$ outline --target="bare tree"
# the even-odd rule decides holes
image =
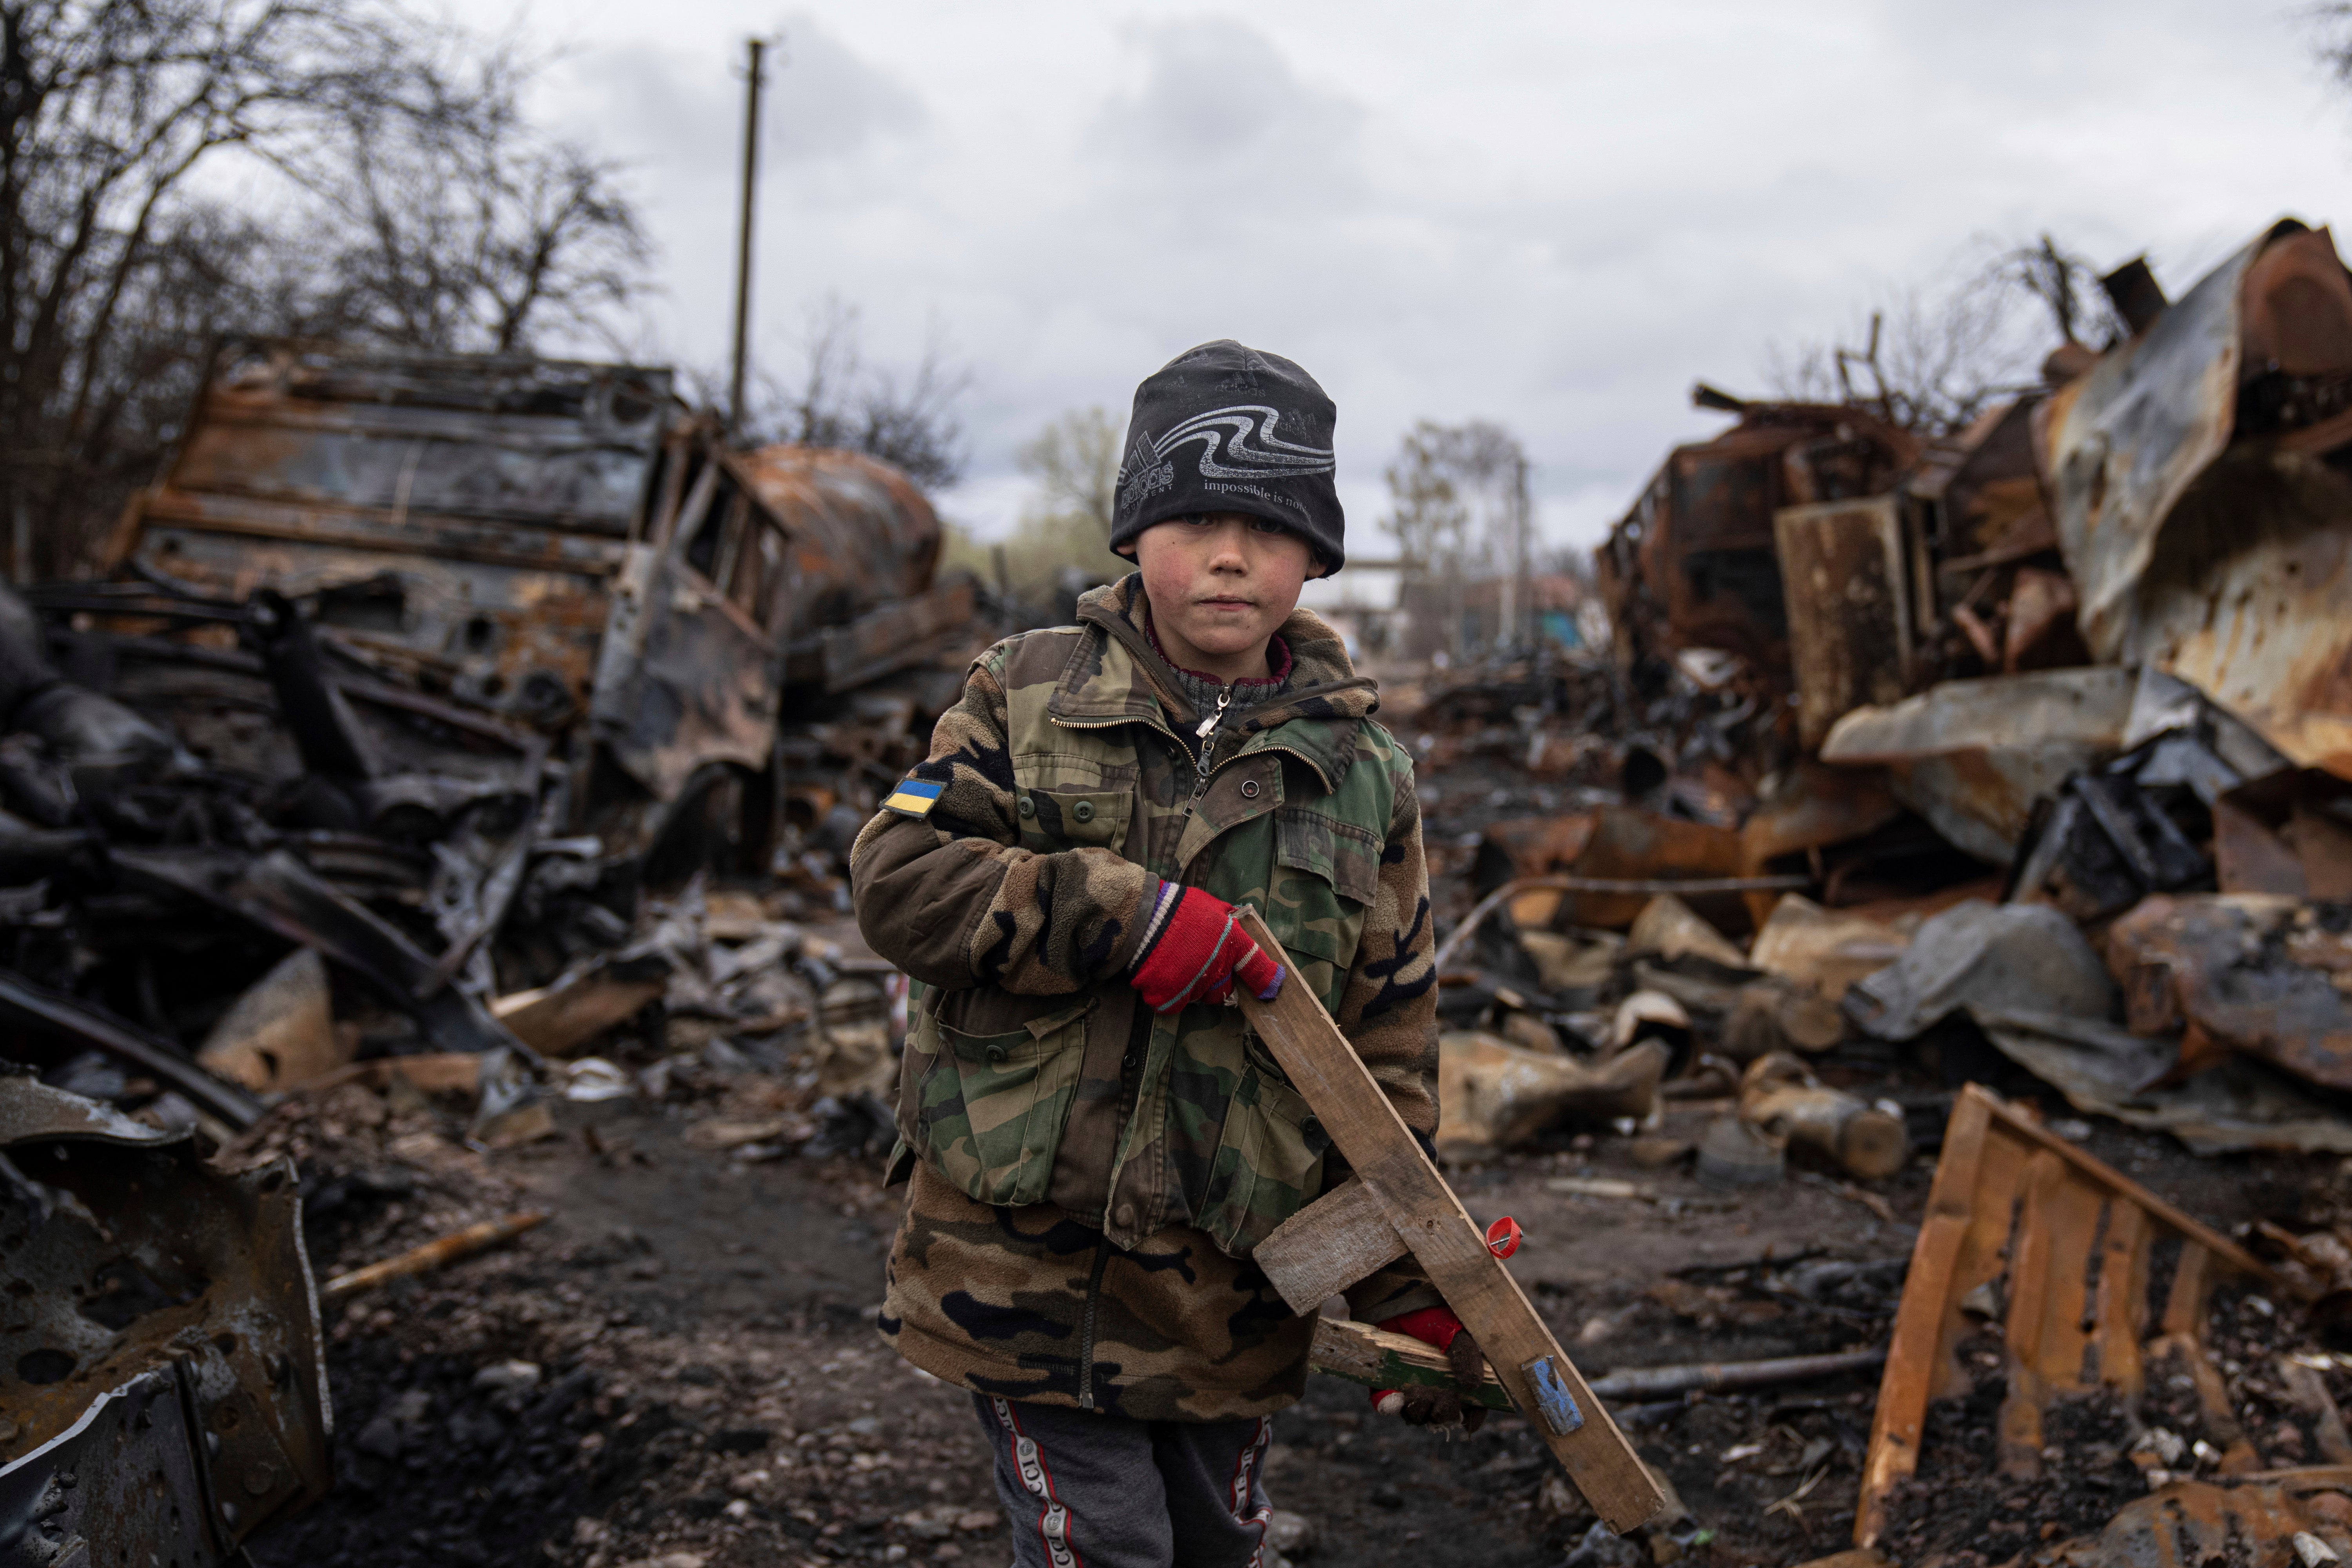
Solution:
[[[532,134],[516,107],[529,70],[509,54],[481,51],[461,32],[415,21],[391,0],[0,0],[0,531],[33,533],[33,559],[9,562],[17,575],[68,570],[154,466],[185,409],[211,339],[226,331],[331,331],[425,348],[520,349],[556,315],[573,324],[636,287],[647,251],[605,165]],[[195,174],[238,153],[292,177],[284,200],[240,212],[202,194]]]
[[[1909,289],[1867,313],[1866,325],[1842,342],[1801,343],[1792,352],[1773,344],[1766,352],[1766,381],[1777,396],[1797,401],[1850,403],[1903,428],[1935,437],[1962,429],[1997,400],[2033,383],[2052,343],[2041,321],[2045,312],[2061,342],[2087,342],[2101,349],[2125,334],[2098,285],[2096,268],[2045,234],[2032,243],[1978,241],[1979,257],[1952,285],[1934,290]]]
[[[971,385],[971,373],[950,360],[936,323],[920,359],[910,373],[894,373],[872,367],[865,356],[859,310],[834,295],[811,309],[802,345],[802,369],[795,384],[764,374],[756,377],[740,439],[750,445],[786,442],[860,451],[896,467],[926,490],[950,488],[962,474],[961,426],[954,406]],[[698,395],[710,402],[723,383],[707,373],[694,378]]]
[[[617,187],[617,167],[574,143],[545,137],[530,123],[520,105],[534,67],[508,47],[449,65],[415,66],[341,104],[336,121],[314,142],[278,152],[277,165],[314,199],[310,218],[329,234],[331,252],[312,315],[323,327],[392,345],[443,353],[528,353],[550,322],[616,340],[607,314],[640,294],[653,250],[631,204]]]
[[[1411,571],[1425,572],[1440,562],[1458,559],[1467,545],[1472,511],[1449,458],[1452,431],[1423,418],[1402,438],[1398,458],[1384,472],[1391,497],[1391,510],[1381,525],[1398,542],[1400,555]]]
[[[2352,4],[2343,0],[2328,0],[2311,6],[2307,14],[2314,29],[2314,51],[2319,62],[2341,87],[2352,88]]]
[[[2103,349],[2131,335],[2099,283],[2099,270],[2082,256],[2063,249],[2046,231],[2036,243],[2014,246],[1995,258],[1987,272],[1995,286],[2039,301],[2048,310],[2062,342]]]
[[[0,488],[12,515],[85,521],[120,499],[115,445],[142,385],[169,362],[184,367],[190,350],[175,337],[236,300],[233,281],[215,275],[194,299],[175,295],[173,286],[207,269],[198,254],[207,221],[185,197],[190,174],[226,146],[261,146],[289,134],[397,65],[405,52],[405,27],[362,0],[26,0],[0,6]],[[50,527],[47,567],[56,567],[74,531]]]
[[[1403,437],[1397,460],[1386,471],[1392,508],[1383,525],[1398,541],[1402,557],[1424,567],[1451,557],[1473,556],[1481,568],[1498,570],[1523,565],[1527,547],[1526,455],[1516,437],[1499,425],[1477,420],[1448,426],[1423,419]]]
[[[1520,592],[1530,574],[1533,518],[1528,486],[1528,462],[1515,435],[1486,420],[1445,426],[1425,419],[1415,423],[1386,473],[1392,506],[1382,526],[1397,540],[1409,576],[1443,584],[1456,652],[1466,652],[1461,617],[1466,572],[1494,576],[1501,582],[1499,641],[1516,645],[1523,633]]]
[[[1123,426],[1100,406],[1071,411],[1050,423],[1017,452],[1016,465],[1037,484],[1037,500],[1030,510],[1039,517],[1090,528],[1098,539],[1107,541],[1114,525],[1117,483],[1121,457]]]

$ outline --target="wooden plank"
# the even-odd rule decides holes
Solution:
[[[1353,1177],[1292,1215],[1255,1248],[1251,1257],[1294,1310],[1303,1315],[1317,1311],[1325,1300],[1362,1279],[1406,1253],[1405,1244],[1388,1221],[1379,1200],[1361,1181]]]
[[[2017,1227],[2010,1287],[2010,1310],[2003,1335],[2008,1353],[2008,1385],[1998,1415],[1998,1463],[2001,1473],[2013,1479],[2032,1479],[2041,1474],[2042,1407],[2050,1391],[2041,1369],[2044,1331],[2052,1327],[2047,1308],[2053,1280],[2065,1271],[2053,1268],[2056,1238],[2053,1209],[2065,1184],[2063,1164],[2045,1152],[2036,1153],[2029,1166],[2022,1210]]]
[[[2037,1369],[2046,1390],[2085,1390],[2096,1385],[2088,1367],[2095,1305],[2090,1291],[2089,1268],[2101,1247],[2100,1224],[2103,1211],[2128,1205],[2062,1172],[2050,1193],[2045,1212],[2051,1247],[2046,1287],[2042,1294],[2042,1321],[2036,1354]]]
[[[2205,1332],[2205,1304],[2214,1274],[2212,1255],[2194,1239],[2184,1239],[2170,1286],[2160,1326],[2167,1337],[2182,1336],[2201,1346]]]
[[[1336,1376],[1378,1390],[1421,1386],[1459,1389],[1445,1354],[1420,1340],[1369,1324],[1318,1317],[1309,1354],[1311,1371]],[[1494,1410],[1511,1410],[1510,1399],[1490,1364],[1486,1383],[1474,1394],[1479,1403]]]
[[[2235,1270],[2254,1278],[2272,1289],[2294,1291],[2289,1282],[2233,1242],[2049,1131],[2032,1119],[2021,1114],[1979,1085],[1969,1084],[1963,1091],[1964,1097],[1980,1097],[2005,1129],[2058,1156],[2099,1187],[2130,1200],[2172,1231],[2196,1242]]]
[[[2146,1331],[2149,1226],[2145,1211],[2137,1205],[2118,1200],[2113,1205],[2105,1244],[2095,1308],[2099,1383],[2129,1397],[2138,1396],[2145,1384],[2140,1345]]]
[[[1620,1534],[1650,1521],[1666,1506],[1662,1489],[1485,1239],[1345,1037],[1307,986],[1292,983],[1270,1004],[1244,996],[1241,1003],[1251,1025],[1310,1106],[1444,1300],[1473,1334],[1510,1396],[1603,1521]],[[1538,1390],[1526,1368],[1544,1358],[1581,1419],[1572,1431],[1561,1432],[1539,1416]],[[1255,910],[1242,909],[1241,926],[1265,952],[1287,964],[1287,957]]]
[[[1981,1116],[1979,1143],[1972,1184],[1965,1195],[1968,1222],[1959,1253],[1944,1295],[1941,1335],[1937,1344],[1930,1399],[1964,1396],[1973,1385],[1974,1374],[1962,1364],[1958,1348],[1982,1326],[1961,1304],[1979,1288],[2000,1280],[2010,1269],[2015,1218],[2033,1151],[2032,1146],[2009,1136],[1981,1106],[1975,1114]]]
[[[1916,1471],[1926,1412],[1937,1382],[1937,1363],[1953,1274],[1974,1216],[1971,1204],[1990,1119],[1985,1105],[1963,1097],[1950,1121],[1897,1311],[1874,1415],[1856,1515],[1854,1540],[1858,1547],[1872,1547],[1885,1525],[1885,1498],[1896,1480]]]

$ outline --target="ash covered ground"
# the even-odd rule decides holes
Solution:
[[[695,1129],[795,1105],[792,1060],[769,1072],[719,1053],[725,1068],[674,1054],[664,1097],[558,1104],[554,1136],[489,1154],[465,1148],[466,1105],[354,1085],[292,1096],[234,1152],[290,1152],[304,1170],[312,1263],[320,1279],[500,1213],[544,1208],[550,1221],[504,1248],[327,1307],[339,1479],[326,1501],[252,1543],[264,1567],[544,1562],[589,1568],[865,1562],[1003,1563],[1011,1552],[966,1395],[898,1363],[871,1330],[898,1195],[881,1190],[874,1155],[760,1159],[709,1146]],[[1814,1168],[1744,1194],[1703,1188],[1685,1165],[1643,1166],[1626,1137],[1560,1131],[1534,1148],[1448,1173],[1476,1220],[1511,1214],[1528,1234],[1512,1268],[1583,1371],[1836,1352],[1885,1345],[1926,1198],[1948,1089],[1912,1066],[1836,1055],[1816,1065],[1826,1082],[1909,1105],[1923,1144],[1904,1173],[1869,1188]],[[1277,1422],[1267,1482],[1276,1507],[1292,1514],[1290,1560],[1360,1564],[1799,1563],[1846,1546],[1878,1379],[1866,1373],[1759,1392],[1616,1407],[1646,1458],[1674,1482],[1683,1511],[1633,1542],[1607,1538],[1517,1416],[1450,1441],[1376,1416],[1358,1386],[1320,1377]],[[1898,1504],[1891,1556],[1916,1563],[1953,1551],[1958,1522],[1998,1530],[2013,1521],[2091,1529],[2146,1483],[2119,1456],[2115,1411],[2073,1415],[2084,1459],[2025,1489],[1989,1474],[1990,1424],[2000,1393],[1937,1406],[1919,1496],[1948,1495],[1951,1510]],[[2105,1125],[2085,1134],[2089,1151],[2224,1229],[2287,1209],[2334,1181],[2333,1163],[2273,1157],[2195,1160],[2168,1140]],[[1430,827],[1441,867],[1470,830],[1444,810],[1449,796],[1489,816],[1527,809],[1484,783],[1447,781]],[[1692,1141],[1727,1101],[1670,1101],[1663,1134]],[[1596,1198],[1547,1187],[1562,1177],[1631,1181],[1644,1196]],[[2217,1333],[2261,1328],[2241,1293],[2217,1302]],[[660,1060],[657,1032],[614,1041],[625,1066]],[[2268,1430],[2264,1452],[2294,1463],[2294,1440]]]

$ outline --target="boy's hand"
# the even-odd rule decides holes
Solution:
[[[1151,913],[1142,948],[1129,968],[1129,983],[1152,1011],[1164,1014],[1195,1002],[1228,1000],[1235,975],[1259,1001],[1271,1001],[1279,992],[1286,972],[1236,926],[1233,906],[1202,890],[1164,880]]]
[[[1473,1388],[1484,1381],[1486,1370],[1485,1359],[1470,1332],[1450,1309],[1437,1306],[1378,1322],[1378,1328],[1410,1335],[1447,1353],[1455,1383]],[[1378,1390],[1370,1394],[1375,1409],[1382,1415],[1398,1415],[1410,1425],[1447,1426],[1459,1423],[1466,1435],[1479,1430],[1486,1415],[1485,1406],[1462,1397],[1455,1390],[1417,1387],[1407,1391]]]

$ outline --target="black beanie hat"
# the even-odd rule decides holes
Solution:
[[[1322,560],[1327,575],[1344,562],[1344,514],[1333,483],[1336,405],[1311,376],[1294,362],[1221,339],[1187,351],[1139,384],[1134,399],[1128,447],[1118,476],[1111,549],[1129,545],[1146,528],[1171,518],[1229,511],[1264,517],[1307,539]]]

